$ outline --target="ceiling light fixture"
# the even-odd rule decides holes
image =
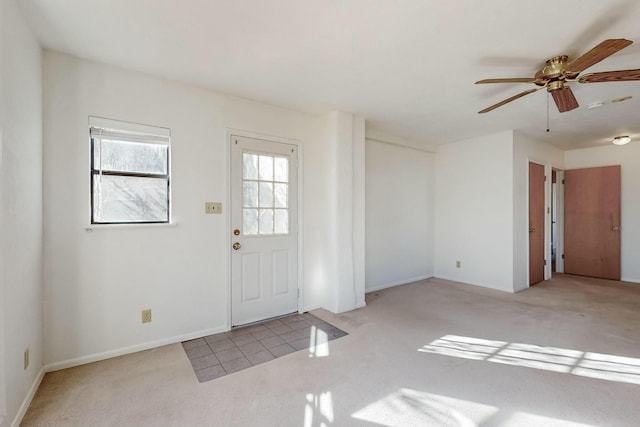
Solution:
[[[618,145],[624,145],[630,142],[631,140],[632,139],[628,136],[618,136],[613,138],[613,144]]]

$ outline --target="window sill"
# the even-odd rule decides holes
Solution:
[[[117,224],[90,224],[83,227],[86,232],[92,232],[93,230],[110,229],[118,229],[141,228],[156,228],[175,227],[179,224],[176,222],[172,222],[170,223],[143,223],[135,224],[137,223]]]

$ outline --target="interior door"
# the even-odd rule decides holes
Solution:
[[[620,165],[613,166],[571,170],[565,171],[565,269],[566,273],[618,280],[620,280],[620,265],[621,249],[620,244],[621,174]]]
[[[297,191],[297,146],[244,137],[231,136],[231,228],[232,238],[231,261],[232,327],[298,311],[297,254],[298,248]]]
[[[544,258],[545,224],[545,193],[544,195],[545,181],[544,166],[542,165],[530,162],[529,165],[529,267],[530,285],[533,285],[544,280],[544,276],[545,262]]]

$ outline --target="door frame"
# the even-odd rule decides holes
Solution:
[[[303,279],[303,196],[303,146],[301,141],[293,139],[232,128],[227,128],[225,150],[226,150],[227,166],[226,181],[225,186],[227,194],[225,203],[228,208],[225,222],[226,236],[225,243],[227,246],[227,275],[226,279],[227,283],[227,303],[226,330],[230,330],[232,323],[232,242],[231,224],[232,216],[231,196],[232,176],[232,152],[233,136],[258,139],[276,143],[282,143],[296,146],[298,171],[297,178],[298,182],[297,197],[297,219],[298,217],[297,230],[298,235],[297,242],[297,282],[298,290],[297,309],[300,315],[303,311],[304,292]]]
[[[564,170],[553,167],[553,169],[556,173],[557,182],[556,189],[556,235],[556,273],[564,273],[564,210]]]
[[[546,178],[544,186],[545,213],[544,228],[544,256],[547,263],[544,268],[544,280],[548,280],[552,277],[551,266],[551,215],[550,211],[551,205],[551,175],[552,169],[560,170],[547,161],[533,157],[527,155],[526,162],[526,186],[527,192],[525,209],[527,225],[529,224],[529,195],[530,183],[528,169],[530,163],[535,163],[544,166],[544,173]],[[527,235],[525,252],[526,266],[527,289],[531,287],[528,283],[530,275],[530,264],[529,260],[530,252],[529,234],[527,229]]]

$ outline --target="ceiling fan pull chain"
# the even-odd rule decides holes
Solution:
[[[550,131],[549,126],[549,113],[550,109],[549,104],[549,92],[547,92],[547,127],[546,132],[548,132]]]

